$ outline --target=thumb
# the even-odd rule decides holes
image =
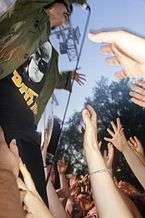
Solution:
[[[5,138],[4,133],[2,128],[0,126],[0,144],[7,144],[5,140]]]
[[[10,143],[10,149],[13,154],[17,157],[19,157],[19,154],[17,146],[16,141],[14,138]]]

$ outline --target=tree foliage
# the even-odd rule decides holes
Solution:
[[[110,125],[110,121],[114,120],[118,117],[120,117],[122,123],[125,130],[126,137],[128,138],[135,135],[141,140],[145,146],[145,139],[144,135],[145,127],[145,112],[142,108],[137,106],[131,102],[128,95],[129,91],[130,81],[126,80],[122,80],[121,82],[114,82],[110,83],[104,76],[101,80],[97,81],[95,86],[93,90],[93,94],[92,98],[87,98],[84,104],[91,104],[95,109],[97,113],[98,119],[98,131],[99,139],[103,140],[104,136],[107,136],[106,130]],[[78,129],[78,127],[81,121],[81,113],[77,112],[71,117],[67,123],[67,127],[65,129],[61,141],[61,149],[64,151],[62,152],[66,156],[70,164],[73,164],[73,167],[70,168],[71,170],[75,168],[79,171],[86,171],[86,162],[82,160],[84,157],[82,146],[83,142],[83,136]],[[122,156],[119,152],[115,151],[114,169],[114,173],[116,177],[121,178],[127,180],[134,180],[134,177],[126,162]],[[103,150],[106,146],[106,143],[107,142],[103,141]]]

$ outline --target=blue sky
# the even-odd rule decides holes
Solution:
[[[88,31],[93,30],[97,30],[103,28],[107,28],[120,27],[127,28],[139,34],[145,35],[145,0],[89,0],[88,2],[90,6],[92,11]],[[86,34],[86,38],[80,62],[79,66],[81,67],[80,72],[85,73],[87,81],[83,87],[79,87],[78,85],[74,85],[70,103],[67,115],[67,119],[76,111],[80,111],[83,107],[84,102],[86,97],[91,96],[93,87],[95,86],[95,81],[97,81],[101,76],[105,76],[113,80],[113,74],[117,68],[108,66],[105,63],[105,58],[101,54],[99,50],[100,46],[89,41]],[[56,90],[55,93],[59,103],[59,106],[54,106],[54,112],[58,117],[62,118],[64,111],[68,95],[66,91],[61,90]],[[72,20],[74,27],[79,26],[82,33],[84,28],[86,16],[86,12],[79,7],[75,7],[73,15]],[[59,65],[61,70],[73,69],[75,67],[75,63],[69,63],[66,57],[61,55]],[[51,110],[51,108],[48,109]]]

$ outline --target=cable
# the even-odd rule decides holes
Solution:
[[[85,4],[81,7],[84,7],[88,12],[88,14],[85,27],[84,30],[84,32],[81,44],[80,49],[77,60],[76,65],[74,70],[76,74],[76,69],[77,71],[78,67],[80,60],[81,55],[84,43],[86,35],[89,22],[90,18],[91,12],[90,6],[87,4]],[[67,102],[63,118],[62,123],[61,131],[60,136],[61,139],[61,135],[65,120],[69,105],[72,92],[72,90],[69,94],[67,101]],[[74,80],[73,78],[71,85],[73,89]],[[74,77],[75,79],[75,74]]]
[[[87,3],[85,4],[81,7],[88,11],[88,13],[85,26],[83,35],[80,48],[76,64],[75,68],[74,70],[76,74],[76,69],[77,71],[79,65],[80,59],[82,52],[83,48],[86,35],[88,27],[88,26],[90,19],[91,13],[91,9],[90,7]],[[67,101],[67,103],[65,109],[64,115],[63,117],[62,124],[59,137],[57,147],[58,149],[58,145],[59,145],[62,134],[62,132],[65,120],[69,105],[72,92],[72,90],[69,94]],[[49,180],[51,169],[50,170],[50,171],[48,175],[47,174],[46,184],[46,186]],[[75,77],[75,74],[71,84],[72,88],[73,88],[74,81]],[[54,156],[55,159],[55,157],[57,152],[57,148]]]

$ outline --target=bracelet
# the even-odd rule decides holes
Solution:
[[[46,168],[47,168],[47,164],[46,166],[43,167]]]
[[[111,170],[104,168],[102,169],[95,170],[91,172],[90,171],[90,176],[95,174],[98,173],[109,172]]]

